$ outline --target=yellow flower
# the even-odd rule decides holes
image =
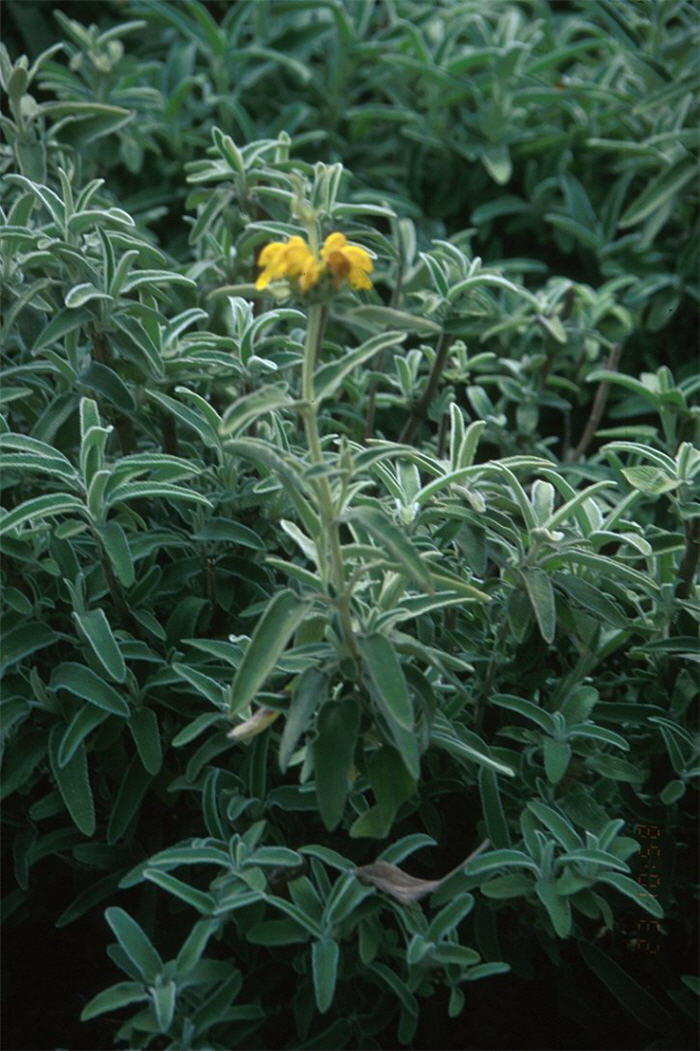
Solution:
[[[284,256],[287,248],[286,244],[279,242],[275,242],[267,244],[260,254],[258,262],[263,269],[256,280],[256,288],[261,289],[267,286],[271,280],[284,276],[285,270]]]
[[[263,268],[256,281],[256,288],[263,289],[272,281],[287,277],[297,279],[302,291],[306,291],[317,283],[320,270],[320,265],[304,240],[298,236],[292,236],[288,242],[273,242],[265,246],[259,257],[259,265]]]
[[[301,237],[293,236],[288,243],[285,257],[286,265],[286,276],[297,280],[301,291],[306,292],[318,282],[321,269],[320,263],[314,256],[310,248]]]
[[[372,287],[367,275],[373,271],[373,263],[367,251],[359,246],[349,245],[343,233],[334,232],[326,238],[319,258],[315,256],[308,244],[299,236],[293,236],[286,242],[273,242],[265,246],[260,254],[258,262],[262,269],[256,281],[256,289],[264,289],[272,281],[286,278],[296,282],[300,291],[306,293],[317,284],[324,274],[329,274],[335,287],[339,287],[345,280],[354,289],[368,289]]]
[[[349,245],[346,238],[342,233],[334,232],[327,237],[321,251],[321,257],[328,271],[332,274],[334,283],[337,287],[346,279],[353,289],[370,289],[372,285],[367,275],[374,270],[371,258],[365,249],[358,246]]]

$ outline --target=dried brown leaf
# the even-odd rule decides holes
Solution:
[[[355,874],[361,882],[373,885],[389,894],[404,904],[409,904],[422,898],[436,890],[440,886],[441,880],[425,880],[414,877],[405,872],[397,866],[383,861],[378,861],[356,869]]]
[[[485,839],[466,859],[439,880],[425,880],[412,876],[397,866],[381,860],[355,869],[354,874],[363,883],[372,885],[385,892],[403,904],[411,904],[434,892],[453,875],[464,868],[467,863],[489,846],[489,841]]]

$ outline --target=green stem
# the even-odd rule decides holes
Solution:
[[[345,641],[352,653],[356,654],[356,648],[350,612],[350,594],[346,579],[337,518],[330,485],[326,476],[322,475],[316,480],[317,492],[322,531],[319,548],[322,574],[327,582],[331,582],[335,593],[334,597],[340,616]],[[302,372],[302,399],[304,403],[302,414],[311,461],[314,466],[322,466],[324,462],[318,429],[318,418],[313,379],[316,361],[319,353],[325,320],[325,308],[320,304],[311,304],[309,313]]]
[[[410,443],[419,424],[422,420],[427,419],[428,410],[437,391],[441,375],[445,365],[450,347],[454,337],[442,331],[436,349],[436,354],[426,390],[417,405],[413,407],[399,438],[400,442],[406,444]]]
[[[577,460],[583,457],[597,430],[603,417],[609,393],[610,383],[604,379],[599,385],[594,398],[589,417],[582,436],[571,458]],[[617,368],[622,351],[622,344],[614,344],[611,349],[605,365],[606,370],[613,371]]]

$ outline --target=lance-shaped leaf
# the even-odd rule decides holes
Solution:
[[[305,314],[299,310],[287,308],[271,309],[255,318],[249,325],[245,325],[245,330],[241,338],[240,355],[244,364],[248,364],[250,357],[254,354],[256,345],[265,329],[284,320],[305,324],[306,318]]]
[[[375,634],[358,640],[358,645],[370,682],[370,687],[373,697],[385,718],[406,730],[412,730],[414,725],[414,713],[404,674],[394,648],[384,634]]]
[[[537,800],[532,800],[527,803],[528,808],[567,851],[576,851],[583,846],[581,839],[569,821],[551,807]]]
[[[152,882],[194,908],[205,916],[211,916],[214,911],[216,903],[211,895],[188,884],[166,872],[158,870],[146,869],[143,874],[145,879]]]
[[[142,482],[126,483],[118,486],[110,492],[105,505],[110,506],[133,499],[163,498],[196,502],[211,508],[212,504],[207,498],[198,492],[168,483],[150,482]]]
[[[110,907],[105,911],[105,916],[122,949],[145,981],[153,981],[163,968],[163,961],[148,937],[136,921],[122,909],[117,907]]]
[[[294,506],[308,534],[316,540],[320,534],[320,527],[318,518],[311,506],[302,493],[300,485],[301,465],[299,461],[292,466],[281,457],[271,445],[259,439],[245,438],[227,441],[226,447],[234,454],[257,463],[278,477]]]
[[[417,1001],[405,983],[400,979],[396,973],[383,963],[376,962],[369,965],[369,970],[378,976],[396,995],[405,1011],[412,1017],[417,1017],[419,1009]],[[411,1043],[408,1039],[405,1043]]]
[[[545,738],[543,743],[544,765],[548,781],[552,784],[558,784],[566,772],[571,758],[571,746],[565,741],[561,741],[550,738]]]
[[[57,493],[31,498],[9,511],[0,520],[0,535],[30,520],[41,519],[66,512],[77,512],[84,515],[86,510],[84,503],[79,499],[68,494]]]
[[[442,713],[438,713],[435,718],[430,737],[431,743],[435,746],[443,749],[460,758],[475,762],[480,765],[491,769],[506,776],[515,777],[515,771],[508,766],[491,757],[488,746],[476,734],[462,726],[457,729]]]
[[[478,780],[483,813],[489,838],[496,849],[506,849],[510,847],[510,835],[501,800],[495,770],[482,766],[479,771]]]
[[[401,804],[415,792],[415,781],[408,773],[403,759],[394,748],[384,746],[370,754],[367,760],[368,774],[377,805],[359,815],[350,830],[350,837],[370,836],[376,838],[384,838],[388,833],[395,816]]]
[[[308,604],[304,602],[290,589],[285,589],[273,597],[257,625],[233,681],[230,715],[234,715],[250,703],[272,671],[292,635],[308,612]]]
[[[151,987],[150,991],[157,1021],[161,1033],[166,1033],[172,1024],[175,1008],[177,988],[174,982],[171,980],[164,984]]]
[[[344,355],[338,360],[325,364],[317,370],[314,379],[315,395],[318,402],[333,395],[347,375],[355,368],[384,349],[404,341],[406,337],[406,332],[386,332],[373,336],[354,351]]]
[[[140,759],[147,772],[154,775],[158,773],[162,764],[162,750],[157,716],[152,709],[144,707],[134,709],[128,723],[129,729],[136,745]]]
[[[322,928],[313,916],[306,910],[291,901],[269,894],[266,898],[267,903],[279,909],[287,914],[298,926],[307,931],[314,936],[318,938],[322,937]]]
[[[37,650],[50,645],[58,640],[58,635],[53,631],[42,621],[29,621],[3,633],[2,646],[0,653],[0,677],[8,667]]]
[[[55,668],[51,678],[51,689],[64,689],[106,711],[125,717],[129,716],[129,706],[126,699],[114,688],[97,675],[88,667],[72,662],[65,662]]]
[[[616,484],[610,480],[603,480],[595,483],[567,500],[562,506],[552,513],[543,523],[544,528],[551,530],[558,528],[571,515],[580,520],[574,513],[597,493]]]
[[[194,924],[178,953],[175,962],[176,973],[181,977],[188,974],[198,963],[211,936],[215,933],[219,926],[218,920],[204,919]]]
[[[362,885],[355,879],[352,870],[345,873],[336,880],[327,898],[323,914],[323,923],[327,930],[341,923],[354,912],[362,901],[371,894],[371,887]]]
[[[388,735],[391,742],[401,757],[407,772],[415,782],[420,778],[420,754],[418,736],[414,730],[407,730],[395,722],[388,724]]]
[[[307,728],[315,711],[327,698],[329,682],[328,676],[310,665],[298,678],[289,710],[287,714],[280,744],[278,758],[281,771],[286,772],[289,760],[301,735]]]
[[[428,567],[421,558],[418,552],[402,530],[392,523],[388,517],[376,507],[360,507],[346,514],[346,519],[358,522],[385,551],[402,566],[407,573],[421,588],[430,593],[434,590],[432,578]]]
[[[650,993],[608,956],[596,946],[581,939],[576,942],[579,952],[589,968],[599,979],[605,988],[632,1018],[658,1033],[670,1030],[673,1025],[673,1021],[667,1012]]]
[[[80,1016],[81,1021],[88,1021],[100,1014],[107,1012],[112,1012],[130,1004],[141,1002],[148,999],[148,994],[142,982],[125,981],[117,983],[102,991],[90,1000],[83,1010]]]
[[[148,391],[148,395],[169,411],[184,424],[196,432],[207,447],[216,448],[219,444],[219,438],[216,430],[202,413],[182,404],[169,396],[155,391]]]
[[[135,571],[130,549],[125,533],[121,526],[115,519],[96,527],[115,574],[122,585],[128,589],[135,583]]]
[[[73,717],[60,742],[57,754],[58,765],[64,768],[70,761],[85,737],[94,729],[108,718],[109,713],[91,705],[86,705],[79,709]]]
[[[352,869],[352,862],[335,851],[327,847],[317,844],[309,844],[299,848],[300,853],[314,857],[324,862],[328,866],[342,872]]]
[[[437,943],[448,934],[456,929],[459,924],[472,910],[474,903],[474,896],[468,893],[462,893],[455,896],[432,920],[425,937],[430,941]],[[476,958],[470,962],[474,963],[478,962],[478,954]]]
[[[553,736],[555,732],[555,725],[552,715],[533,702],[513,695],[505,694],[495,694],[490,697],[490,702],[498,706],[518,713],[534,722],[547,733]]]
[[[391,844],[382,850],[378,860],[386,861],[393,864],[397,864],[416,851],[424,847],[433,847],[438,844],[433,838],[423,833],[414,833],[405,836]]]
[[[454,285],[450,290],[448,299],[454,304],[458,298],[473,288],[484,285],[504,288],[526,300],[537,310],[540,305],[535,296],[524,288],[497,274],[479,273],[466,278]]]
[[[138,810],[145,792],[151,783],[152,777],[143,767],[139,756],[134,755],[125,771],[111,812],[107,829],[107,843],[111,845],[117,842],[125,832],[134,816]]]
[[[499,849],[469,861],[466,870],[466,875],[477,875],[497,869],[508,867],[521,867],[528,868],[538,873],[540,869],[530,856],[519,850],[509,849]]]
[[[359,703],[351,697],[339,702],[328,702],[322,707],[318,720],[318,735],[313,744],[313,753],[317,798],[322,819],[329,830],[335,828],[341,819],[349,786],[349,778],[360,722]]]
[[[582,847],[559,856],[556,860],[556,865],[562,865],[568,861],[584,864],[596,865],[608,869],[612,869],[628,873],[630,869],[628,865],[619,858],[605,850],[591,847],[590,848]]]
[[[347,316],[348,321],[362,327],[374,329],[376,325],[386,325],[396,329],[428,336],[439,334],[442,327],[436,322],[419,315],[397,310],[389,307],[374,305],[367,305],[352,310]]]
[[[628,207],[620,218],[619,223],[620,228],[625,228],[636,224],[645,219],[655,211],[661,208],[689,182],[697,177],[697,167],[695,162],[684,158],[648,184],[643,191]]]
[[[239,398],[229,408],[224,415],[220,430],[221,435],[226,437],[240,431],[249,423],[261,415],[291,403],[289,396],[286,391],[286,386],[267,386]]]
[[[507,899],[527,895],[532,892],[534,885],[532,877],[522,873],[511,873],[501,876],[497,876],[481,884],[479,889],[484,896],[496,899]]]
[[[88,774],[87,759],[84,744],[80,742],[69,761],[61,767],[58,761],[58,753],[64,728],[59,724],[55,724],[49,736],[49,757],[52,774],[67,809],[72,819],[81,832],[88,837],[94,834],[96,822],[94,803]]]
[[[68,459],[61,453],[46,443],[29,436],[9,432],[0,434],[0,451],[4,452],[11,451],[22,456],[22,461],[36,466],[31,469],[40,469],[57,474],[71,482],[75,483],[78,477],[76,470]],[[16,465],[20,465],[19,460]]]
[[[601,590],[588,582],[571,574],[554,572],[552,576],[553,582],[572,599],[586,610],[592,613],[601,620],[618,628],[624,628],[627,624],[626,616],[620,606]]]
[[[610,885],[629,898],[650,914],[658,919],[664,918],[664,911],[658,901],[650,894],[648,890],[632,879],[620,873],[607,871],[598,873],[597,879]]]
[[[571,932],[572,919],[570,901],[569,897],[558,894],[553,880],[538,879],[535,885],[535,890],[537,895],[547,911],[556,933],[561,938],[567,938]]]
[[[339,958],[339,945],[334,939],[324,937],[312,944],[312,967],[313,981],[316,1004],[320,1013],[325,1013],[330,1007],[333,1001],[335,990]]]
[[[554,593],[549,575],[541,568],[533,567],[522,572],[522,577],[543,639],[548,643],[552,643],[554,639],[556,630],[556,615]]]
[[[126,665],[122,654],[103,609],[96,609],[83,613],[73,612],[73,617],[85,639],[89,644],[96,658],[111,678],[120,684],[125,681],[127,673]]]

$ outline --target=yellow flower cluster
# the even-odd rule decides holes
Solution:
[[[371,258],[366,250],[358,246],[348,244],[346,236],[339,232],[334,232],[327,237],[318,258],[301,236],[293,236],[286,242],[270,242],[260,253],[259,264],[262,268],[256,282],[256,288],[263,289],[272,281],[287,278],[297,283],[300,291],[305,293],[318,284],[324,274],[329,275],[334,286],[338,287],[346,280],[352,289],[368,289],[372,287],[368,274],[373,272],[373,264]]]

